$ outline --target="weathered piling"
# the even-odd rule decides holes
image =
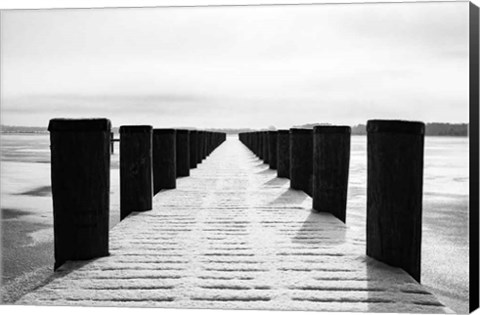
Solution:
[[[271,131],[273,130],[269,131],[268,130],[269,149],[268,147],[269,157],[269,161],[270,169],[277,169],[277,154],[278,156],[277,149],[277,131]]]
[[[291,177],[290,176],[290,130],[278,130],[277,133],[277,177],[287,178]]]
[[[144,211],[152,209],[152,126],[140,125],[133,125],[129,126],[120,126],[120,219],[122,220],[126,217],[133,211]]]
[[[210,155],[211,151],[212,153],[214,149],[214,137],[215,133],[213,132],[209,132],[208,135],[208,145],[207,156]]]
[[[403,269],[419,282],[421,266],[420,261],[421,253],[422,205],[424,136],[425,125],[420,122],[399,121],[391,120],[370,120],[367,124],[367,153],[368,157],[367,174],[367,255],[386,263]]]
[[[314,126],[313,132],[313,209],[324,212],[329,212],[342,221],[346,223],[346,214],[348,183],[350,152],[350,142],[351,128],[348,126]]]
[[[189,176],[190,174],[190,149],[189,151],[190,143],[190,130],[178,129],[176,131],[176,177]]]
[[[198,133],[197,130],[191,130],[190,133],[189,143],[190,161],[190,168],[196,168],[197,166],[197,162],[198,158],[197,156],[198,152],[197,147],[197,137]]]
[[[176,188],[176,134],[176,129],[153,129],[153,178],[154,194],[156,194],[162,189],[172,189]]]
[[[203,155],[203,159],[205,159],[207,157],[208,153],[208,144],[209,134],[211,134],[207,131],[205,131],[204,134],[204,138]]]
[[[292,189],[301,190],[311,196],[312,194],[313,152],[313,136],[312,129],[290,128],[290,186]]]
[[[110,174],[110,136],[111,124],[108,119],[52,119],[49,124],[51,156],[51,179],[54,220],[54,244],[55,270],[67,260],[85,260],[108,255],[108,249]]]
[[[114,154],[114,134],[112,131],[110,134],[110,142],[111,154]]]
[[[208,143],[209,133],[210,132],[206,131],[204,133],[204,138],[203,155],[203,159],[207,159],[206,158],[208,154]]]
[[[264,159],[265,149],[265,144],[264,140],[263,133],[262,131],[258,131],[257,134],[259,145],[258,155],[259,159],[263,160]]]
[[[265,164],[268,164],[269,162],[269,144],[268,131],[262,131],[263,143],[263,160]]]
[[[204,154],[205,138],[205,131],[201,130],[199,130],[198,133],[198,148],[197,146],[198,154],[198,163],[201,163],[204,158]]]

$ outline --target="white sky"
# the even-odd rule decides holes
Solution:
[[[156,127],[193,126],[202,127],[266,127],[271,125],[284,128],[303,123],[326,122],[341,124],[365,123],[367,119],[377,118],[453,122],[468,122],[468,3],[427,3],[230,7],[58,10],[14,11],[2,12],[1,54],[2,124],[46,126],[52,117],[108,117],[116,127],[122,124],[151,124]]]

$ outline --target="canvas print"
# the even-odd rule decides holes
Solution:
[[[471,84],[472,22],[478,23],[478,9],[467,2],[390,3],[180,7],[30,10],[5,10],[1,12],[1,297],[1,304],[221,309],[294,310],[326,312],[469,313],[470,290],[479,290],[470,281],[470,217],[471,105],[469,95]]]

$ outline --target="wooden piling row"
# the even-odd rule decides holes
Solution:
[[[112,152],[112,143],[111,122],[107,119],[52,119],[49,124],[51,148],[51,169],[54,218],[55,270],[68,260],[85,260],[108,255],[110,176],[110,156]],[[195,167],[226,139],[226,133],[217,132],[179,129],[155,129],[147,125],[125,125],[120,127],[120,219],[124,220],[131,212],[152,210],[153,195],[164,189],[175,189],[177,176],[189,176],[191,168]]]
[[[67,260],[85,260],[108,255],[108,244],[111,136],[111,125],[109,119],[52,119],[49,125],[51,148],[51,170],[54,219],[55,270]],[[367,124],[367,239],[366,254],[385,263],[402,268],[420,283],[420,270],[424,137],[425,127],[423,123],[391,120],[370,120]],[[291,188],[302,190],[313,198],[313,208],[318,211],[330,212],[345,223],[346,215],[351,130],[346,126],[317,126],[312,129],[292,128],[288,131],[258,131],[238,134],[241,141],[282,177],[286,177],[285,169],[288,165]],[[196,131],[168,129],[157,129],[144,125],[120,126],[120,210],[122,219],[134,211],[144,211],[152,209],[152,195],[164,188],[176,188],[176,176],[188,176],[190,168],[194,168],[227,138],[225,133],[200,130]]]
[[[424,124],[420,122],[389,120],[370,120],[367,124],[367,227],[367,238],[366,251],[367,255],[390,265],[402,268],[420,283],[422,201],[424,132]],[[322,125],[309,129],[292,128],[289,130],[244,132],[239,134],[239,140],[243,143],[255,154],[273,169],[277,169],[277,177],[290,178],[290,188],[303,191],[312,197],[312,208],[317,211],[330,213],[345,223],[347,215],[347,197],[349,173],[351,128],[347,126],[326,126]]]

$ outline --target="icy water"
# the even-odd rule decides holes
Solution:
[[[1,252],[3,265],[2,279],[3,303],[10,303],[42,281],[52,272],[53,253],[52,206],[50,187],[50,156],[48,135],[12,135],[1,135],[1,185],[2,233],[3,243]],[[469,187],[468,146],[468,138],[440,137],[427,137],[425,151],[422,262],[422,283],[434,292],[442,302],[457,312],[468,313],[468,191]],[[349,190],[349,203],[366,203],[366,136],[352,136]],[[111,227],[117,223],[119,215],[118,146],[112,158],[111,187]],[[348,212],[346,225],[361,229],[365,229],[365,212],[360,213]],[[236,136],[228,139],[235,142]]]

